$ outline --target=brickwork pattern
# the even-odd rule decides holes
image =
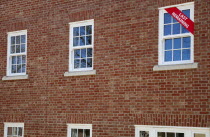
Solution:
[[[7,48],[7,32],[28,29],[27,68],[27,73],[30,78],[26,80],[6,81],[0,80],[0,136],[3,136],[4,122],[25,122],[25,137],[67,137],[67,123],[72,123],[93,124],[93,137],[134,137],[134,125],[142,124],[149,125],[180,126],[210,127],[210,15],[210,1],[206,0],[195,0],[195,38],[194,42],[195,52],[195,62],[199,62],[199,68],[190,70],[176,70],[155,72],[151,69],[158,63],[158,8],[160,7],[189,2],[192,0],[81,0],[9,0],[0,0],[0,77],[6,76]],[[94,50],[94,68],[98,75],[90,76],[63,77],[63,73],[68,71],[69,43],[69,23],[77,21],[87,20],[88,19],[94,19],[95,27]]]

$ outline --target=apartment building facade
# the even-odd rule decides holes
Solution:
[[[0,83],[0,136],[7,137],[210,137],[210,1],[206,0],[118,0],[28,0],[0,0],[0,7]]]

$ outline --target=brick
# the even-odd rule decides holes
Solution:
[[[192,0],[131,0],[127,1],[121,0],[114,1],[106,0],[79,0],[75,1],[65,0],[9,0],[11,1],[0,0],[0,11],[1,15],[0,20],[0,77],[6,76],[7,48],[7,32],[28,29],[27,72],[30,78],[26,80],[8,81],[0,81],[0,136],[3,136],[3,122],[25,122],[25,137],[66,137],[67,129],[66,123],[93,124],[93,137],[119,137],[134,137],[134,125],[188,126],[201,127],[209,127],[210,123],[210,91],[210,68],[210,30],[210,15],[210,5],[209,1],[205,1],[195,0],[195,25],[194,50],[195,62],[199,62],[199,68],[190,70],[177,70],[156,72],[152,71],[153,66],[158,64],[158,8],[160,7],[189,2]],[[87,20],[88,19],[94,19],[95,26],[94,51],[94,68],[98,73],[93,76],[63,77],[64,72],[68,71],[69,43],[69,23],[77,21]]]

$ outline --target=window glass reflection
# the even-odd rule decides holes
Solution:
[[[140,131],[139,134],[140,136],[138,137],[149,137],[149,131]]]

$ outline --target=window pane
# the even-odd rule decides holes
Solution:
[[[171,35],[171,25],[164,25],[164,35]]]
[[[71,137],[77,137],[77,129],[71,129]]]
[[[86,49],[81,49],[81,58],[86,58]]]
[[[171,23],[171,19],[172,19],[171,15],[168,13],[164,13],[164,24],[166,24]]]
[[[178,21],[174,18],[172,16],[173,22],[173,23],[177,23]]]
[[[11,72],[13,73],[17,73],[16,69],[16,65],[12,65]]]
[[[87,61],[87,67],[92,67],[92,58],[88,58]]]
[[[176,137],[184,137],[184,133],[176,133]]]
[[[16,36],[16,44],[20,44],[20,36]]]
[[[16,45],[16,53],[20,53],[20,45]]]
[[[22,65],[17,65],[17,73],[21,73],[22,71],[21,72],[22,68]]]
[[[25,52],[25,44],[21,44],[21,52]]]
[[[17,57],[16,56],[12,56],[12,64],[17,64]]]
[[[15,44],[15,36],[12,36],[11,39],[11,44]]]
[[[180,34],[180,24],[178,22],[177,24],[173,24],[173,34]]]
[[[86,45],[91,45],[92,43],[92,36],[87,36],[86,39]]]
[[[83,137],[83,129],[78,129],[78,137]]]
[[[86,25],[86,35],[88,35],[92,34],[92,25],[88,25],[87,27]]]
[[[184,37],[183,40],[183,48],[190,48],[191,42],[191,38],[189,37]]]
[[[25,43],[26,42],[25,35],[21,35],[21,43]]]
[[[80,64],[79,66],[80,63],[80,60],[79,59],[75,59],[74,62],[74,68],[79,68]]]
[[[167,133],[167,137],[175,137],[175,133]]]
[[[17,56],[17,64],[21,64],[22,60],[21,62],[22,59],[21,56]]]
[[[81,26],[80,29],[80,36],[86,35],[85,34],[85,26]]]
[[[158,132],[158,137],[166,137],[165,134],[165,132]]]
[[[86,68],[86,59],[82,59],[81,62],[81,68]]]
[[[17,127],[13,127],[13,129],[12,127],[13,131],[12,135],[17,135]]]
[[[181,50],[174,50],[173,53],[174,51],[173,57],[173,61],[180,61],[181,59]]]
[[[92,57],[92,48],[88,48],[87,51],[87,57]]]
[[[186,28],[182,26],[182,33],[189,33],[189,32]]]
[[[22,73],[26,72],[26,65],[24,64],[22,64]]]
[[[183,49],[182,52],[182,60],[190,60],[190,49]]]
[[[8,135],[12,135],[12,127],[8,127],[7,134]]]
[[[165,50],[169,50],[172,49],[172,39],[166,39],[165,42]]]
[[[84,137],[90,137],[90,129],[84,129]]]
[[[74,39],[73,37],[73,46],[79,46],[79,37],[75,37]]]
[[[78,50],[74,50],[74,58],[80,58],[80,49],[76,49]]]
[[[165,61],[167,62],[168,61],[172,61],[172,51],[165,51]]]
[[[180,49],[181,47],[181,38],[175,38],[174,41],[174,49]]]
[[[74,27],[73,30],[73,36],[79,36],[79,27]]]
[[[141,136],[139,137],[149,137],[149,131],[140,131],[139,135]]]
[[[190,18],[190,9],[186,9],[188,10],[182,10],[183,13],[189,18]]]
[[[22,63],[26,63],[26,56],[24,54],[22,57]]]
[[[22,128],[20,126],[18,129],[18,136],[22,136]]]
[[[206,135],[204,134],[200,134],[196,133],[195,132],[194,137],[206,137]]]
[[[15,46],[11,46],[11,53],[15,53]]]
[[[84,46],[85,44],[85,36],[81,37],[80,38],[80,46]]]

